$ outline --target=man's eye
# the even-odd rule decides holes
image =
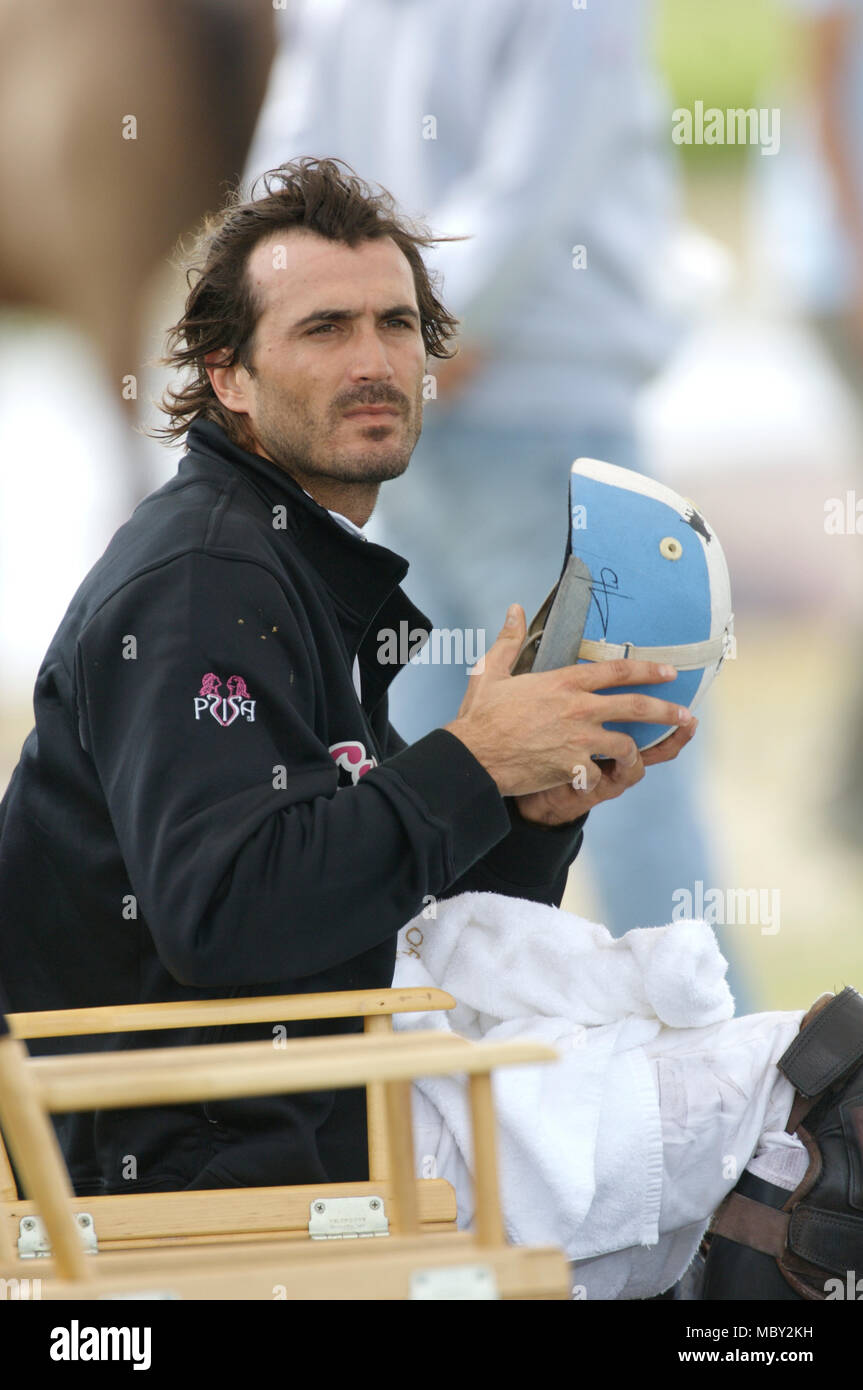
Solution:
[[[307,336],[326,334],[331,331],[335,331],[338,326],[333,323],[327,322],[310,329]],[[413,329],[414,326],[412,322],[403,318],[395,318],[390,320],[385,321],[387,326],[394,324],[400,328]]]

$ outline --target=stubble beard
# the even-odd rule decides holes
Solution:
[[[422,399],[421,388],[405,420],[405,396],[396,403],[391,395],[367,400],[363,404],[394,404],[400,411],[396,424],[398,436],[387,449],[371,448],[366,453],[358,449],[341,451],[330,442],[349,406],[333,407],[322,422],[303,401],[295,398],[290,400],[259,397],[257,417],[253,426],[256,439],[273,461],[298,480],[320,478],[346,483],[378,484],[401,476],[406,470],[422,429]],[[385,439],[394,426],[389,419],[386,425],[363,425],[363,436],[372,441]]]

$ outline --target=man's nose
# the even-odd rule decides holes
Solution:
[[[349,368],[349,376],[353,381],[368,380],[388,380],[393,377],[394,371],[387,352],[387,348],[376,329],[371,328],[358,331],[354,336],[352,347],[352,356]]]

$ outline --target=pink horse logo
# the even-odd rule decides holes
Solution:
[[[245,680],[241,676],[233,675],[227,680],[228,695],[224,698],[221,693],[223,681],[215,673],[211,672],[204,675],[198,696],[194,700],[196,720],[200,720],[201,716],[208,711],[222,727],[227,727],[240,717],[254,723],[256,701],[250,698]]]

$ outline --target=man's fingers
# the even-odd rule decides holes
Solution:
[[[675,726],[688,726],[693,717],[686,707],[637,692],[630,694],[599,696],[597,702],[600,706],[598,716],[604,724],[608,722],[639,722]]]
[[[613,763],[610,775],[612,781],[622,787],[627,787],[635,784],[645,776],[645,766],[641,755],[636,751],[635,757],[625,762],[617,760]]]
[[[593,663],[586,662],[566,668],[566,677],[582,691],[598,694],[603,701],[602,722],[640,722],[679,726],[687,726],[692,717],[688,709],[684,706],[639,692],[604,695],[603,691],[624,685],[639,685],[657,683],[674,679],[678,673],[673,666],[643,661],[619,660]]]
[[[505,622],[494,643],[472,670],[477,675],[490,674],[494,677],[501,677],[509,675],[528,631],[523,606],[513,603],[508,610]]]
[[[659,744],[643,752],[642,757],[645,767],[672,760],[691,739],[698,724],[698,720],[694,716],[689,725],[678,729]]]
[[[638,685],[670,680],[676,677],[678,671],[673,666],[644,661],[623,659],[614,661],[584,662],[565,668],[567,675],[579,689],[587,691],[598,691],[623,685]]]
[[[602,764],[595,762],[592,758],[584,762],[576,762],[571,769],[571,784],[572,790],[592,792],[603,778]]]
[[[630,736],[618,731],[607,730],[600,726],[590,740],[591,752],[603,759],[615,761],[625,766],[631,766],[636,760],[638,756],[638,751],[636,743]]]

